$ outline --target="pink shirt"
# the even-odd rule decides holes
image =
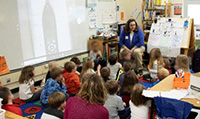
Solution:
[[[66,106],[64,114],[64,119],[109,119],[109,113],[107,109],[101,105],[97,104],[86,104],[88,103],[84,100],[76,96],[74,97],[72,97],[67,100]]]

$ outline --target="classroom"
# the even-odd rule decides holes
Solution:
[[[200,0],[0,0],[0,106],[0,118],[3,119],[200,119],[200,13]]]

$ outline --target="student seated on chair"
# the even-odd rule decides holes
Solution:
[[[101,58],[102,58],[102,54],[100,50],[99,49],[99,45],[97,41],[94,41],[91,43],[92,49],[90,52],[89,57],[90,57],[94,60]]]
[[[11,112],[21,116],[24,116],[22,114],[22,110],[17,106],[19,105],[13,104],[12,100],[13,98],[13,96],[10,90],[6,87],[0,87],[0,98],[2,98],[3,99],[2,104],[3,104],[2,109],[4,109]]]
[[[65,83],[62,76],[62,69],[58,68],[53,68],[50,73],[50,76],[53,78],[48,79],[43,89],[41,94],[40,101],[43,107],[47,108],[48,106],[48,98],[52,93],[57,92],[61,92],[65,94],[67,96],[66,91],[66,88]],[[67,98],[69,97],[67,97],[65,97]],[[60,85],[61,84],[63,85]]]
[[[71,96],[75,96],[79,91],[81,87],[81,82],[80,84],[79,76],[75,73],[76,71],[76,64],[74,62],[70,61],[71,62],[66,62],[64,66],[64,67],[66,71],[67,72],[63,73],[63,77],[65,81],[65,84],[67,88],[67,93]]]
[[[63,119],[64,112],[66,103],[66,97],[64,93],[60,92],[55,92],[53,93],[49,96],[48,101],[49,107],[45,109],[42,115],[41,119]]]

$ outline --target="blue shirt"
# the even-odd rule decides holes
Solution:
[[[131,42],[130,37],[130,33],[127,33],[123,30],[120,36],[120,38],[119,43],[121,48],[124,44],[127,48],[131,49],[136,46],[137,47],[145,46],[144,43],[144,35],[141,29],[139,27],[139,31],[138,32],[134,32],[134,35],[132,39],[132,44],[129,42]]]
[[[51,78],[49,78],[45,84],[44,88],[43,89],[40,97],[40,101],[44,104],[48,104],[48,98],[52,93],[57,92],[63,92],[66,96],[66,86],[64,85],[63,84],[61,89],[60,84],[55,81]]]

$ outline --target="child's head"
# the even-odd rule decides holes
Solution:
[[[109,94],[112,95],[116,94],[118,90],[118,82],[115,80],[108,80],[105,85]]]
[[[131,90],[131,99],[132,103],[136,106],[145,105],[148,100],[148,98],[144,97],[142,94],[143,90],[145,90],[145,87],[141,84],[136,84],[136,86],[135,84]]]
[[[72,72],[76,72],[76,68],[77,68],[75,63],[71,61],[67,62],[66,62],[64,66],[65,70],[70,73]]]
[[[109,56],[109,61],[110,65],[115,65],[117,61],[117,55],[115,54],[113,54]]]
[[[93,58],[88,58],[84,60],[82,70],[80,76],[81,78],[84,74],[85,73],[86,73],[88,69],[92,69],[94,67],[94,63],[92,59]]]
[[[77,57],[73,57],[70,61],[74,62],[78,67],[81,63],[80,61]]]
[[[78,94],[78,98],[79,97],[87,101],[87,103],[94,104],[99,104],[104,105],[105,102],[107,97],[107,91],[105,87],[104,81],[103,80],[99,75],[95,74],[93,74],[89,79],[85,80],[85,82],[83,83],[81,88]]]
[[[61,68],[57,67],[55,68],[53,68],[50,73],[51,78],[56,81],[62,80],[62,74],[63,72]]]
[[[50,72],[53,68],[58,67],[58,65],[55,61],[51,61],[50,63],[49,61],[48,68],[49,66],[49,70]]]
[[[48,102],[49,106],[56,109],[60,108],[65,107],[66,101],[66,97],[64,93],[60,92],[55,92],[51,94],[48,98]]]
[[[166,68],[162,68],[158,70],[157,75],[158,79],[161,80],[162,80],[168,76],[169,76],[169,72]]]
[[[158,66],[160,66],[164,67],[165,65],[162,57],[161,52],[159,48],[153,48],[150,52],[150,59],[149,64],[149,68],[152,69],[154,61],[158,60],[157,61]]]
[[[100,72],[102,77],[104,78],[108,78],[110,75],[110,68],[108,67],[103,67]]]
[[[10,88],[4,87],[0,87],[0,98],[2,98],[3,99],[2,104],[8,104],[9,99],[11,102],[13,98],[14,97],[9,89]]]
[[[95,73],[86,73],[82,76],[81,80],[80,78],[82,84],[87,80],[91,78],[94,74]]]
[[[188,57],[184,55],[179,55],[176,57],[176,61],[175,68],[177,70],[181,69],[185,72],[189,72],[189,64]]]
[[[136,84],[138,83],[138,78],[134,71],[129,71],[125,73],[124,78],[122,83],[122,87],[121,90],[122,94],[130,94],[131,92],[132,87]]]
[[[21,74],[19,78],[19,82],[20,84],[29,82],[31,79],[32,81],[35,74],[34,73],[34,67],[32,66],[27,66],[25,67],[21,70]]]
[[[121,53],[121,58],[125,60],[130,61],[131,59],[131,55],[130,51],[126,50],[125,48]]]
[[[124,62],[123,66],[124,72],[129,72],[127,71],[133,70],[133,66],[131,62],[127,61],[125,62]]]
[[[99,48],[99,43],[96,41],[94,41],[91,43],[92,49],[94,52],[98,52]]]

